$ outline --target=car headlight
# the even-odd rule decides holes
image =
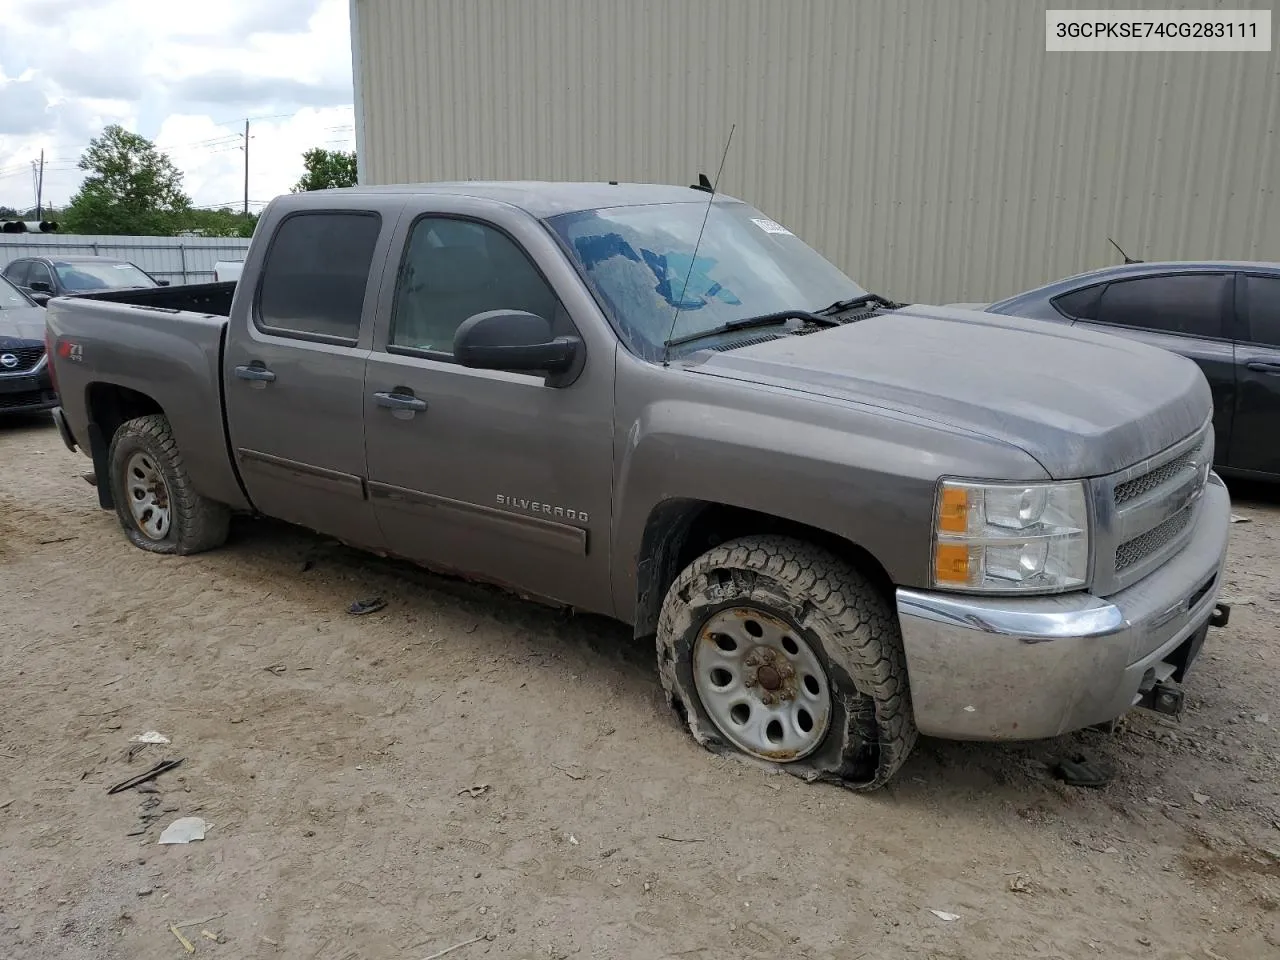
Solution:
[[[1044,483],[988,483],[944,480],[938,485],[932,565],[934,586],[941,589],[997,593],[1057,593],[1083,587],[1087,583],[1089,558],[1089,526],[1084,484],[1080,481]]]

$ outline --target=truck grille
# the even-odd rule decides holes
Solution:
[[[0,355],[14,355],[18,361],[17,365],[12,367],[0,366],[0,374],[13,374],[29,372],[37,366],[44,355],[45,349],[42,345],[32,347],[8,348],[0,349]]]
[[[1118,573],[1145,559],[1171,542],[1188,527],[1192,518],[1192,507],[1187,507],[1146,533],[1125,542],[1115,552],[1115,569]]]
[[[1113,475],[1094,480],[1095,530],[1096,536],[1093,592],[1106,597],[1141,579],[1181,549],[1191,534],[1214,455],[1214,440],[1211,425],[1206,423],[1200,430],[1161,453]]]
[[[1203,451],[1203,443],[1192,450],[1178,456],[1173,460],[1133,479],[1117,485],[1114,492],[1114,502],[1120,506],[1152,490],[1174,478],[1182,469],[1196,462]]]

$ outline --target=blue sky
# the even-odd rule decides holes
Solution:
[[[155,140],[183,172],[185,189],[198,206],[242,202],[244,161],[241,145],[245,118],[251,118],[249,197],[260,204],[287,190],[301,174],[301,151],[313,146],[354,149],[348,0],[223,0],[207,5],[184,0],[0,0],[0,204],[22,208],[35,203],[30,162],[45,150],[44,199],[60,206],[70,199],[82,175],[74,166],[88,141],[114,122]]]

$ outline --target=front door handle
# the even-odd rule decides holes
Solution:
[[[275,373],[264,366],[256,365],[239,365],[234,368],[234,372],[236,377],[243,380],[250,381],[271,382],[276,379]]]
[[[425,411],[427,407],[427,401],[403,393],[385,392],[377,392],[373,395],[378,406],[396,410]]]
[[[1245,365],[1247,370],[1273,375],[1280,375],[1280,362],[1275,362],[1259,360],[1249,360]]]

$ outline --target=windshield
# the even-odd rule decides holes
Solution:
[[[35,305],[5,278],[0,275],[0,310],[7,309],[24,309]]]
[[[665,203],[588,210],[551,217],[549,223],[567,247],[576,265],[606,305],[620,333],[637,353],[653,361],[662,358],[664,341],[708,330],[727,322],[787,310],[818,311],[835,301],[865,295],[863,289],[795,235],[745,203],[719,200],[708,211],[706,203]],[[692,257],[705,214],[706,222],[695,264]]]
[[[91,262],[62,263],[55,265],[55,270],[64,289],[70,292],[76,292],[137,287],[152,287],[156,285],[150,277],[131,263],[106,261],[101,263]]]

